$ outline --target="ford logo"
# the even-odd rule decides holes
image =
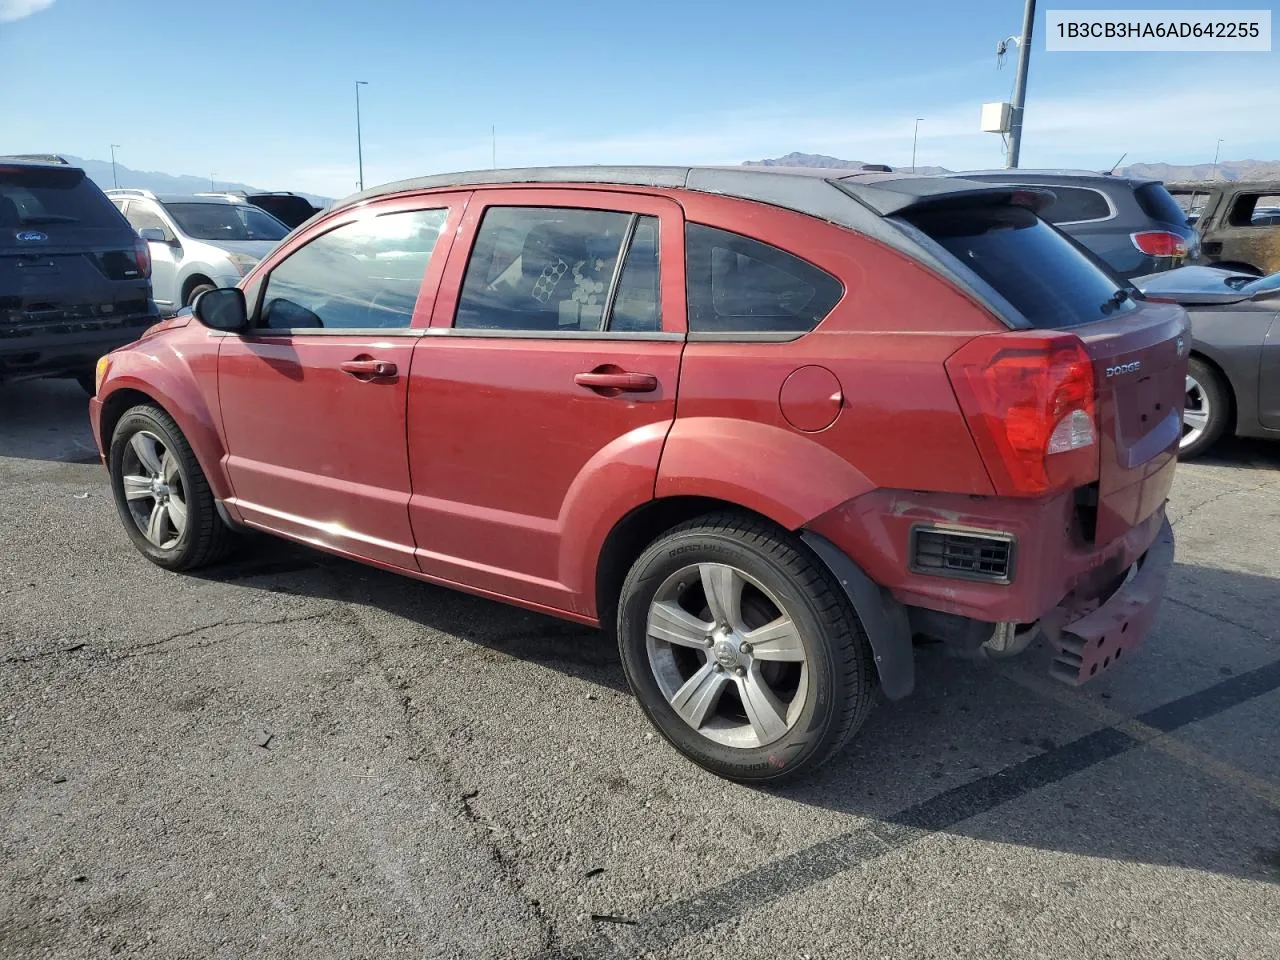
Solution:
[[[48,240],[47,234],[36,230],[27,230],[25,231],[20,231],[16,233],[16,239],[21,242],[40,242]]]

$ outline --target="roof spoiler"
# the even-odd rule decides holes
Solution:
[[[936,179],[912,177],[855,177],[830,180],[836,187],[883,217],[912,212],[986,206],[1022,206],[1037,213],[1057,198],[1051,189],[1044,188],[958,181],[966,186],[957,187],[957,178]]]

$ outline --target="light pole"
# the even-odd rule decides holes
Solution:
[[[115,151],[121,145],[115,144],[111,144],[110,146],[113,177],[113,188],[118,189],[118,181],[116,164]]]
[[[1225,141],[1221,138],[1218,138],[1215,150],[1215,156],[1210,180],[1216,180],[1218,166],[1219,164],[1220,150],[1221,144]]]
[[[1025,96],[1035,16],[1036,0],[1026,0],[1022,32],[1019,44],[1019,57],[1010,113],[1010,138],[1006,166],[1010,169],[1017,168],[1019,161],[1024,110]]]
[[[363,191],[363,169],[360,106],[359,87],[363,85],[368,85],[367,81],[355,81],[356,116],[357,126],[358,173],[358,189]]]
[[[916,170],[916,151],[918,139],[918,133],[919,123],[925,118],[917,117],[915,120],[915,126],[913,136],[912,162],[911,166],[913,174]]]

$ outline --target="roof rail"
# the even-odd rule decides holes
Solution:
[[[208,191],[192,194],[196,197],[207,197],[238,201],[245,199],[245,195],[241,192],[237,191],[218,191],[214,192]]]
[[[107,195],[130,196],[135,196],[150,199],[156,199],[156,195],[151,190],[143,188],[114,188],[104,191]]]
[[[69,165],[69,161],[60,155],[54,154],[15,154],[0,156],[0,159],[9,160],[50,163],[65,165]]]

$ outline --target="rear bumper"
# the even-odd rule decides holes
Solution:
[[[160,319],[157,313],[110,321],[110,326],[103,324],[83,325],[69,324],[29,330],[18,327],[0,327],[0,379],[14,379],[54,375],[92,370],[100,356],[135,340],[150,326]]]
[[[1155,621],[1173,565],[1174,551],[1173,531],[1165,518],[1152,545],[1135,564],[1132,573],[1120,588],[1093,610],[1075,619],[1070,619],[1073,612],[1063,607],[1053,611],[1042,622],[1046,635],[1058,650],[1050,671],[1055,677],[1071,685],[1079,685],[1118,662],[1125,653],[1139,644]]]

